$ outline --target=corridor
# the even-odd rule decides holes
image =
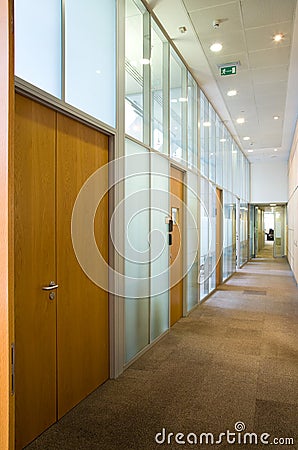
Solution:
[[[171,444],[167,444],[168,433],[194,433],[198,436],[202,433],[213,433],[216,441],[220,432],[235,431],[235,422],[245,423],[245,432],[258,434],[268,433],[268,443],[274,439],[293,438],[296,444],[287,446],[280,443],[275,448],[298,448],[298,308],[297,287],[286,260],[268,258],[265,254],[247,264],[205,302],[185,318],[179,321],[164,338],[126,370],[118,379],[108,381],[54,425],[27,448],[47,450],[55,449],[148,450],[162,447],[174,449],[183,447],[202,448],[256,448],[256,445],[230,445],[225,441],[220,445],[203,445],[178,444],[169,436]],[[155,435],[161,431],[166,428],[166,439],[163,445],[155,443]],[[266,447],[259,443],[258,448]]]

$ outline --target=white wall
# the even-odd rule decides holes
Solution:
[[[288,199],[288,169],[286,161],[273,161],[275,162],[257,163],[251,163],[251,203],[287,203]]]
[[[296,132],[294,138],[290,156],[289,161],[289,192],[288,215],[288,241],[287,254],[289,262],[297,282],[298,284],[298,123],[297,121]]]

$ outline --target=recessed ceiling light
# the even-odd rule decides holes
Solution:
[[[207,121],[205,122],[203,122],[203,126],[206,127],[210,127],[211,126],[211,122]]]
[[[236,122],[239,124],[243,124],[245,121],[246,120],[242,117],[238,118],[237,117]]]
[[[242,140],[246,141],[250,140],[250,137],[246,136],[242,138],[244,139]]]
[[[222,143],[227,141],[225,140],[227,139],[223,138],[219,140],[221,141],[219,142],[223,142]]]
[[[237,95],[237,90],[229,90],[227,93],[228,96],[233,96]]]
[[[274,203],[270,204],[271,207],[275,207],[276,205],[277,204],[272,204]]]
[[[255,150],[249,149],[248,152],[251,153]]]
[[[273,38],[274,41],[276,42],[280,42],[284,37],[285,36],[281,33],[277,33],[279,34],[275,34]]]
[[[277,115],[273,116],[273,118],[274,120],[278,120],[280,118],[278,117],[280,116]]]
[[[218,52],[222,50],[222,44],[218,43],[215,43],[210,46],[210,50],[213,52]]]
[[[279,150],[276,148],[275,147],[274,152],[277,152]]]

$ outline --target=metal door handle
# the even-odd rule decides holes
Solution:
[[[51,291],[58,288],[60,286],[53,281],[51,281],[48,286],[44,286],[43,285],[42,290],[49,291]]]

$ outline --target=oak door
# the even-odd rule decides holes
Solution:
[[[16,94],[15,159],[15,293],[16,397],[16,449],[21,448],[31,441],[109,377],[108,308],[108,294],[97,286],[85,275],[76,258],[71,242],[71,218],[74,202],[82,186],[89,176],[108,161],[108,137],[91,128],[24,97]],[[97,243],[104,258],[108,262],[108,199],[106,195],[99,205],[94,219],[94,231]],[[52,282],[60,287],[46,290]],[[108,180],[102,177],[101,182],[107,185]]]

